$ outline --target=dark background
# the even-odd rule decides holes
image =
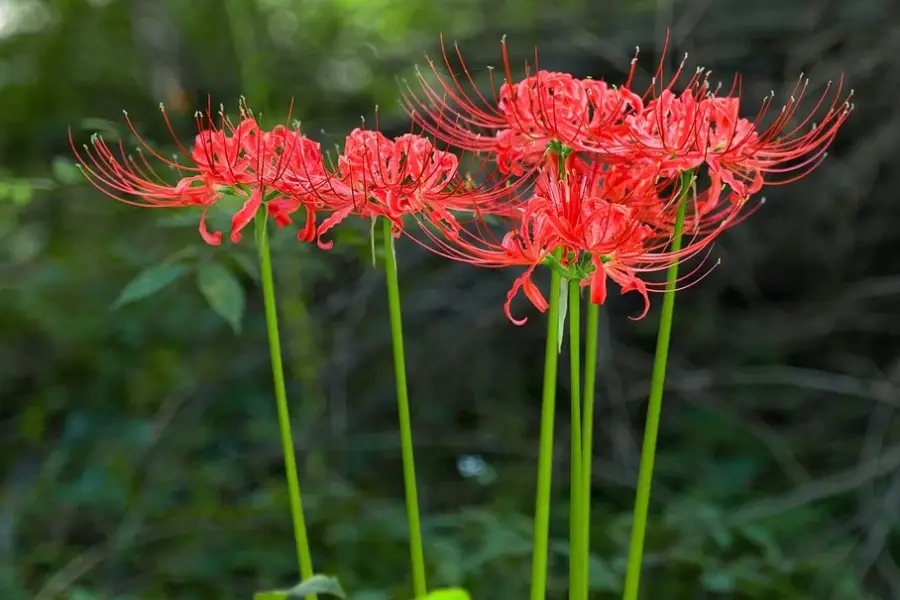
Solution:
[[[0,597],[4,600],[227,600],[295,582],[295,564],[259,288],[254,278],[252,240],[215,249],[200,244],[194,212],[180,228],[162,213],[118,205],[81,181],[67,146],[68,126],[80,144],[95,130],[134,143],[120,117],[126,108],[146,138],[174,151],[156,106],[164,100],[184,141],[192,141],[191,113],[211,100],[234,108],[241,93],[270,125],[284,118],[290,98],[306,132],[332,145],[379,104],[383,130],[396,135],[408,127],[398,107],[398,81],[439,51],[438,34],[459,40],[471,67],[499,64],[499,39],[505,33],[518,63],[539,43],[542,67],[620,79],[637,44],[650,69],[670,25],[676,62],[685,51],[728,84],[741,71],[748,116],[770,89],[783,101],[801,71],[819,88],[842,73],[856,92],[857,110],[840,134],[825,165],[801,183],[767,191],[768,204],[748,222],[724,236],[714,253],[723,263],[709,278],[679,295],[643,588],[648,599],[900,599],[900,418],[900,257],[900,102],[900,6],[893,0],[500,1],[496,0],[0,0]],[[441,262],[403,240],[399,245],[410,377],[431,584],[464,584],[478,600],[524,598],[528,588],[544,321],[522,300],[515,311],[536,317],[521,329],[506,321],[501,307],[513,274]],[[341,229],[331,253],[299,245],[288,230],[276,236],[276,274],[303,489],[318,570],[338,575],[354,600],[409,598],[406,535],[383,275],[369,263],[367,231],[351,224]],[[619,597],[659,302],[646,320],[634,323],[635,299],[613,297],[602,313],[593,525],[593,597]],[[240,337],[208,306],[191,273],[152,297],[111,312],[110,305],[133,276],[184,248],[192,264],[220,263],[234,273],[247,297]],[[565,592],[567,387],[561,382],[551,597]]]

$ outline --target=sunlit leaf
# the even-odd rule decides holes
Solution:
[[[323,575],[315,575],[305,581],[288,590],[279,590],[254,593],[254,600],[292,600],[301,599],[313,594],[321,594],[333,596],[343,599],[347,597],[336,578]]]
[[[188,268],[185,264],[162,264],[149,267],[140,273],[125,286],[112,306],[114,310],[133,302],[146,298],[160,291],[173,283],[187,272]]]
[[[33,194],[33,190],[30,182],[24,180],[14,181],[10,191],[10,199],[14,205],[23,206],[27,204],[32,200]]]
[[[233,273],[219,263],[205,263],[198,268],[197,277],[197,285],[200,291],[212,309],[228,323],[236,333],[240,333],[242,319],[245,307],[245,292],[239,281]]]
[[[424,597],[424,600],[471,600],[470,594],[465,590],[461,588],[446,588],[432,591],[428,595]]]
[[[60,182],[64,184],[74,184],[83,181],[82,173],[74,161],[59,156],[54,158],[51,164],[51,170],[54,177]]]
[[[8,201],[17,206],[23,206],[27,204],[32,200],[34,189],[31,181],[24,179],[18,179],[7,177],[0,173],[0,201]]]

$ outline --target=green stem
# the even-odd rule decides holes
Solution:
[[[599,305],[588,301],[586,320],[586,332],[584,366],[582,445],[581,508],[582,514],[581,521],[584,528],[584,535],[579,539],[582,545],[581,556],[584,566],[584,578],[582,582],[581,598],[588,599],[591,519],[591,488],[592,476],[594,404],[596,377],[599,318]]]
[[[279,334],[273,273],[266,219],[266,215],[263,211],[256,217],[256,238],[259,258],[268,336],[280,432],[282,443],[295,540],[301,577],[304,580],[311,578],[314,573],[303,511],[287,397]],[[315,600],[316,596],[311,593],[308,597]]]
[[[554,443],[554,425],[557,377],[559,330],[560,274],[555,270],[551,270],[551,277],[546,344],[538,465],[538,478],[535,511],[531,600],[546,600],[549,540],[549,525],[551,490]]]
[[[623,600],[638,600],[638,596],[649,505],[661,413],[663,393],[674,309],[675,295],[679,264],[676,260],[667,270],[666,288],[664,293],[651,384],[636,495],[627,569]],[[690,180],[690,173],[683,179],[681,197],[674,228],[671,252],[676,253],[681,250],[684,219],[687,204],[685,200]]]
[[[411,420],[406,378],[402,325],[402,316],[394,241],[391,221],[385,218],[383,222],[387,287],[397,395],[405,494],[410,540],[411,561],[414,593],[416,598],[422,598],[427,595],[426,574],[418,499]]]
[[[581,363],[580,340],[581,291],[578,280],[568,282],[568,303],[570,362],[571,410],[570,477],[570,556],[569,597],[573,600],[582,599],[583,582],[586,578],[586,562],[582,553],[584,547],[581,541],[585,534],[585,525],[581,505],[583,501],[582,438],[581,421]]]

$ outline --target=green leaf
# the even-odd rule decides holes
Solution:
[[[10,191],[10,195],[9,197],[13,204],[17,206],[23,206],[29,203],[33,197],[33,190],[29,181],[24,180],[13,181]]]
[[[200,212],[196,207],[187,207],[174,211],[164,211],[156,220],[156,225],[160,227],[171,228],[189,227],[194,228],[198,227]]]
[[[256,282],[260,281],[259,267],[256,261],[245,254],[239,253],[234,253],[232,258],[240,269],[243,271]]]
[[[26,179],[13,179],[7,177],[5,181],[0,181],[0,201],[8,201],[17,206],[25,206],[33,199],[33,188],[31,182]],[[0,173],[0,177],[4,176]]]
[[[772,563],[780,563],[783,559],[783,554],[774,537],[769,531],[756,525],[748,525],[741,530],[745,538],[749,541],[761,547],[764,551],[765,556],[768,561]]]
[[[315,575],[307,580],[288,590],[280,590],[254,593],[254,600],[290,600],[301,599],[313,594],[322,594],[334,596],[343,599],[347,597],[336,578],[323,575]]]
[[[558,332],[557,336],[558,346],[558,353],[560,353],[565,335],[565,326],[568,308],[568,290],[569,280],[563,276],[560,281],[560,288],[558,301],[559,305],[558,320]]]
[[[91,591],[84,588],[75,588],[70,591],[68,595],[68,600],[100,600],[100,597],[95,593]]]
[[[81,128],[91,131],[95,131],[99,134],[105,137],[107,141],[117,141],[122,140],[116,124],[108,120],[96,118],[86,118],[81,121]]]
[[[150,267],[141,272],[125,286],[112,306],[113,311],[125,305],[148,297],[170,285],[186,273],[188,268],[185,264],[161,264]]]
[[[53,159],[51,166],[51,171],[56,180],[64,184],[74,184],[83,180],[82,174],[76,163],[69,159],[58,156]]]
[[[618,592],[622,589],[622,584],[618,576],[607,562],[592,554],[589,558],[589,585],[590,589],[595,591]]]
[[[701,582],[704,588],[708,591],[716,593],[732,593],[736,588],[736,583],[734,579],[729,573],[722,571],[710,572],[704,573],[701,577]]]
[[[197,273],[197,286],[212,309],[230,325],[236,334],[240,333],[243,314],[245,307],[245,291],[233,273],[219,263],[205,263],[200,266]]]
[[[428,595],[424,597],[424,600],[471,600],[470,594],[465,590],[461,588],[445,588],[432,591]]]

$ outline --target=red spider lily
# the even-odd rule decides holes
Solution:
[[[753,120],[740,117],[740,80],[736,80],[731,90],[723,96],[716,95],[705,80],[694,79],[688,89],[678,94],[665,89],[638,114],[629,118],[629,130],[625,133],[618,132],[621,143],[631,146],[634,157],[657,162],[663,170],[689,170],[706,164],[714,189],[726,185],[741,198],[760,192],[762,186],[788,183],[798,180],[816,168],[824,158],[826,149],[853,109],[850,101],[852,90],[842,98],[843,81],[834,86],[828,85],[809,113],[795,124],[801,101],[808,88],[808,80],[799,84],[770,126],[762,124],[771,108],[773,96],[767,97]],[[809,127],[813,118],[825,106],[819,125]]]
[[[126,113],[126,122],[140,144],[137,157],[128,155],[121,141],[116,153],[100,136],[93,136],[90,145],[84,145],[84,155],[79,153],[70,134],[70,144],[87,179],[102,192],[115,199],[131,205],[156,208],[203,207],[199,227],[202,238],[211,245],[221,244],[222,232],[210,232],[206,223],[207,210],[228,193],[245,198],[242,208],[233,215],[230,236],[233,242],[240,241],[241,231],[254,217],[262,205],[281,195],[303,195],[315,186],[305,175],[324,171],[318,145],[296,131],[280,126],[268,132],[262,130],[246,106],[241,105],[241,121],[235,124],[221,111],[217,123],[210,110],[196,116],[198,130],[192,150],[187,150],[178,139],[164,108],[162,112],[166,124],[187,164],[165,158],[142,139]],[[176,172],[180,179],[172,185],[153,166],[151,158]]]
[[[555,141],[575,150],[588,149],[608,162],[618,160],[627,148],[615,143],[615,131],[624,127],[628,116],[643,108],[641,98],[629,90],[627,84],[623,87],[609,87],[604,82],[576,78],[568,74],[539,70],[535,56],[534,74],[526,64],[525,78],[517,82],[513,78],[505,38],[501,44],[505,82],[497,88],[493,75],[493,69],[489,70],[490,98],[480,92],[457,47],[455,53],[463,74],[456,75],[442,40],[443,63],[449,74],[442,75],[435,64],[429,61],[436,84],[432,84],[420,71],[417,75],[420,91],[407,86],[403,93],[404,107],[413,121],[429,134],[455,147],[469,151],[494,153],[500,172],[520,174],[542,160],[549,143]],[[634,61],[628,79],[629,84],[634,71]]]
[[[485,220],[478,221],[475,228],[457,228],[455,223],[446,224],[432,215],[423,230],[427,239],[420,242],[424,247],[441,256],[483,267],[521,266],[527,269],[514,283],[507,297],[505,312],[512,322],[522,325],[527,319],[516,320],[511,313],[511,302],[521,289],[539,311],[547,310],[548,303],[531,278],[535,268],[544,263],[561,270],[565,276],[591,288],[591,301],[602,304],[606,300],[608,278],[619,284],[623,292],[636,291],[644,298],[645,306],[638,318],[645,316],[649,308],[649,292],[663,290],[662,286],[642,281],[643,274],[668,268],[672,263],[692,257],[703,251],[725,227],[736,221],[739,203],[730,203],[731,213],[716,215],[715,222],[695,214],[679,251],[667,250],[672,238],[674,218],[680,202],[689,202],[688,194],[680,186],[656,185],[657,175],[646,170],[598,164],[586,165],[573,154],[566,159],[563,173],[549,158],[539,175],[533,190],[520,199],[518,211],[503,215],[505,231],[499,238],[493,235]]]
[[[659,177],[643,168],[635,170],[595,163],[586,175],[570,170],[564,179],[558,178],[556,170],[548,169],[540,179],[533,199],[535,216],[546,219],[552,224],[562,248],[561,266],[591,287],[591,302],[604,304],[607,294],[607,277],[619,284],[622,292],[637,291],[644,299],[644,310],[636,319],[644,318],[649,309],[649,291],[660,291],[664,289],[644,282],[638,274],[666,269],[675,262],[695,256],[706,248],[725,228],[734,224],[743,205],[737,202],[729,204],[730,212],[720,211],[712,220],[706,215],[696,214],[687,220],[688,230],[678,251],[667,251],[672,238],[676,212],[682,202],[690,202],[689,191],[695,190],[694,182],[684,175],[679,185],[659,185],[654,183]]]
[[[841,79],[836,86],[828,84],[809,113],[797,122],[800,103],[808,89],[808,80],[801,79],[773,122],[766,128],[761,124],[769,111],[774,94],[766,98],[753,121],[738,117],[740,96],[712,97],[705,101],[707,127],[700,129],[703,133],[699,140],[703,147],[708,149],[707,162],[711,171],[738,193],[754,193],[764,185],[778,185],[794,182],[806,176],[824,160],[827,148],[854,108],[850,102],[853,91],[842,97],[843,83]],[[818,124],[813,124],[812,120],[823,107],[827,107]]]
[[[495,238],[490,232],[487,223],[480,219],[475,222],[475,230],[450,226],[433,216],[422,228],[430,243],[413,238],[425,248],[440,256],[457,261],[488,268],[503,268],[513,266],[526,267],[526,271],[515,280],[508,294],[504,308],[506,315],[514,324],[523,325],[528,319],[517,320],[511,314],[511,304],[520,289],[539,311],[544,312],[549,306],[546,299],[531,279],[534,270],[551,255],[556,245],[556,237],[548,221],[529,219],[527,202],[519,210],[521,214],[516,217],[509,215],[503,220],[507,227],[501,239]]]
[[[303,205],[328,214],[315,231],[320,248],[332,248],[332,242],[322,241],[322,236],[349,216],[365,218],[384,217],[391,221],[398,236],[403,228],[402,216],[420,213],[434,214],[444,223],[456,223],[455,212],[471,212],[492,213],[505,210],[503,202],[513,187],[506,178],[497,182],[488,177],[486,183],[476,186],[472,176],[480,177],[487,163],[482,160],[474,162],[475,171],[464,174],[458,157],[452,153],[437,149],[431,140],[415,134],[406,134],[391,140],[378,131],[358,128],[348,134],[343,152],[338,156],[335,168],[306,189],[303,196],[287,196],[271,203],[280,214],[288,214]]]

